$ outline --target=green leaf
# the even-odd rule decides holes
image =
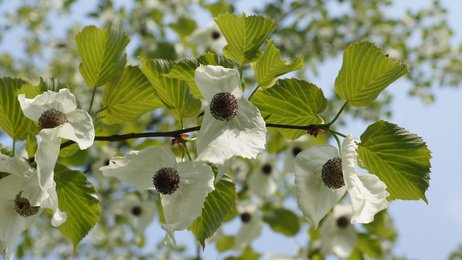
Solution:
[[[265,41],[277,28],[277,24],[274,20],[261,16],[251,16],[247,17],[245,13],[240,16],[233,14],[226,13],[218,16],[215,20],[227,41],[228,44],[224,47],[223,52],[225,56],[241,65],[252,62],[259,56],[259,49]]]
[[[282,61],[280,55],[280,51],[274,46],[274,42],[272,39],[267,41],[266,48],[259,60],[252,66],[256,74],[256,78],[260,88],[265,89],[270,87],[274,85],[277,79],[277,77],[292,71],[298,70],[304,67],[302,59],[297,57],[292,62],[288,61]]]
[[[232,7],[234,6],[225,0],[220,0],[212,3],[205,3],[199,2],[207,9],[208,9],[212,17],[216,17],[222,13],[228,12],[232,12],[234,8]]]
[[[211,65],[220,66],[228,68],[235,68],[237,65],[230,60],[224,57],[212,52],[208,52],[196,58],[190,58],[181,60],[175,63],[172,67],[170,72],[163,75],[163,76],[180,80],[186,81],[189,85],[191,89],[191,92],[194,97],[199,99],[203,97],[195,82],[195,70],[201,65]]]
[[[361,135],[361,142],[358,151],[360,166],[367,169],[371,173],[376,175],[387,185],[387,189],[390,194],[389,199],[418,200],[420,198],[427,202],[425,192],[429,185],[429,178],[431,153],[424,141],[418,136],[394,124],[389,123],[385,121],[378,121],[367,128],[365,132]]]
[[[96,196],[96,192],[93,186],[88,181],[86,176],[79,171],[74,171],[60,165],[58,165],[55,169],[54,179],[56,183],[56,187],[59,203],[59,209],[67,213],[67,219],[59,228],[61,233],[73,243],[74,249],[74,255],[77,250],[77,247],[79,243],[95,225],[99,221],[100,215],[100,208],[99,201]]]
[[[379,240],[368,235],[363,233],[359,233],[357,241],[356,246],[359,250],[361,252],[373,259],[381,259],[383,255],[381,244],[380,240]]]
[[[102,105],[104,110],[101,111],[100,116],[102,117],[105,124],[111,124],[120,123],[128,121],[133,121],[146,112],[162,107],[164,105],[157,96],[149,81],[140,70],[138,67],[129,66],[126,67],[121,76],[107,83],[104,88]]]
[[[260,259],[260,254],[256,252],[249,246],[247,246],[243,251],[240,259],[252,260],[256,260]]]
[[[68,87],[64,84],[58,81],[59,80],[52,77],[49,80],[45,81],[41,78],[40,79],[39,87],[42,92],[47,92],[45,91],[51,90],[49,91],[59,92],[60,89],[66,88]]]
[[[287,236],[293,236],[298,233],[300,229],[300,225],[298,217],[291,211],[287,209],[281,208],[274,208],[268,212],[266,212],[262,219],[267,223],[268,223],[273,231],[281,233]]]
[[[196,24],[195,20],[185,17],[180,17],[176,22],[169,25],[178,35],[183,36],[187,36],[191,34],[196,28],[197,27]]]
[[[200,112],[201,104],[200,100],[195,98],[190,92],[190,90],[185,81],[167,77],[163,75],[166,74],[172,69],[172,63],[168,61],[160,59],[152,59],[142,58],[142,65],[141,70],[154,88],[159,98],[168,108],[172,110],[178,118],[197,116]]]
[[[215,184],[215,190],[208,194],[205,201],[201,216],[198,217],[188,229],[192,231],[201,244],[205,249],[205,240],[214,234],[215,232],[220,226],[225,218],[234,206],[236,198],[237,198],[235,185],[232,180],[225,176],[219,182]]]
[[[222,236],[216,243],[216,247],[219,252],[223,252],[230,249],[234,246],[234,236]]]
[[[247,246],[242,252],[240,256],[239,257],[229,256],[223,259],[226,260],[256,260],[260,259],[260,254],[256,252],[249,246]]]
[[[397,237],[397,233],[396,228],[387,210],[384,210],[375,215],[374,220],[372,223],[367,224],[363,224],[363,227],[371,233],[376,235],[382,238],[390,241],[395,242]]]
[[[81,32],[76,35],[76,42],[82,61],[80,68],[80,73],[89,87],[100,87],[113,78],[121,74],[126,64],[126,57],[125,48],[129,42],[128,36],[123,32],[121,30],[110,27],[106,29],[100,29],[94,26],[86,26]]]
[[[30,134],[34,136],[38,133],[38,129],[35,123],[31,120],[24,116],[17,97],[19,94],[24,93],[27,98],[34,98],[32,86],[22,89],[22,86],[29,85],[27,82],[21,79],[5,77],[0,79],[0,126],[11,138],[18,140],[26,140]]]
[[[342,98],[349,102],[350,105],[359,107],[366,106],[375,100],[380,93],[390,84],[400,77],[408,72],[406,65],[399,62],[394,62],[389,58],[376,46],[370,42],[360,42],[358,43],[350,44],[346,49],[343,56],[343,65],[335,81],[335,92]]]
[[[294,79],[282,79],[277,81],[273,87],[265,90],[258,90],[253,96],[251,100],[259,109],[263,117],[267,123],[306,126],[312,124],[316,124],[323,123],[323,119],[320,115],[325,109],[327,105],[327,101],[323,94],[322,90],[313,84],[302,80]],[[282,135],[291,140],[294,140],[307,133],[303,130],[286,129],[278,128]]]

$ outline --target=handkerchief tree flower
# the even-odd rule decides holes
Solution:
[[[351,219],[353,212],[351,205],[338,204],[334,207],[332,215],[327,217],[320,228],[321,251],[326,255],[334,254],[341,258],[348,258],[355,248],[357,239],[357,232],[355,228],[351,223]]]
[[[335,146],[327,145],[314,146],[299,153],[296,158],[295,163],[295,179],[297,200],[299,207],[312,224],[316,227],[321,219],[333,208],[347,191],[353,208],[352,223],[369,223],[373,221],[376,213],[388,207],[389,203],[387,200],[389,194],[386,190],[386,186],[377,176],[370,174],[357,174],[356,166],[357,158],[357,145],[355,140],[351,136],[347,136],[343,142],[340,156]]]
[[[51,209],[54,214],[52,222],[54,226],[59,226],[65,220],[66,215],[58,210],[57,197],[49,199],[43,201],[43,197],[48,195],[39,186],[38,179],[35,171],[24,158],[10,157],[0,153],[0,217],[1,221],[0,228],[0,252],[4,255],[6,259],[10,259],[14,255],[16,244],[18,241],[20,234],[30,227],[45,208]],[[53,199],[57,201],[54,203]]]
[[[266,130],[265,123],[258,109],[251,103],[243,97],[239,74],[236,69],[230,69],[219,66],[213,66],[210,65],[197,68],[195,72],[195,81],[201,92],[204,98],[209,104],[205,111],[204,116],[198,138],[198,160],[221,164],[235,156],[240,156],[246,158],[255,158],[258,154],[264,150],[266,142]]]
[[[175,155],[166,147],[150,147],[143,150],[131,152],[124,157],[118,157],[111,159],[110,165],[100,168],[104,176],[111,176],[133,185],[140,191],[147,190],[154,190],[160,193],[165,220],[162,227],[167,233],[171,240],[175,242],[174,231],[185,229],[190,226],[193,222],[201,213],[204,203],[205,198],[209,192],[213,191],[214,187],[214,176],[212,170],[207,164],[199,162],[183,162],[177,163]]]
[[[89,114],[77,108],[77,103],[74,95],[67,89],[60,89],[59,92],[48,91],[31,99],[26,98],[24,94],[19,94],[18,99],[25,116],[34,121],[38,122],[40,132],[39,133],[42,140],[38,146],[35,158],[37,165],[37,174],[40,186],[46,194],[44,195],[43,200],[48,200],[57,205],[58,201],[56,191],[53,171],[59,154],[61,142],[61,138],[68,139],[74,141],[79,145],[80,149],[88,149],[93,143],[95,134],[92,119]],[[61,215],[61,219],[52,219],[54,225],[64,221],[65,217]]]

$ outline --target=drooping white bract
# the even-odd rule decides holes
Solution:
[[[357,239],[357,233],[354,227],[351,223],[351,219],[353,212],[352,205],[347,205],[337,204],[333,210],[333,215],[328,217],[322,224],[320,228],[321,252],[326,255],[334,254],[341,258],[348,258],[354,250]]]
[[[38,179],[35,172],[23,158],[11,157],[4,155],[0,153],[0,247],[0,252],[4,255],[5,259],[10,259],[14,254],[17,241],[21,233],[30,227],[42,212],[44,208],[50,208],[54,213],[53,218],[58,220],[65,219],[66,215],[59,211],[58,207],[48,200],[44,202],[42,198],[46,194],[39,186]]]
[[[262,158],[258,164],[256,165],[256,169],[251,173],[247,180],[248,187],[250,192],[264,198],[267,198],[273,195],[277,190],[277,180],[280,179],[280,174],[277,169],[277,163],[278,161],[276,157],[269,157],[265,158]]]
[[[194,43],[197,47],[197,51],[202,52],[208,49],[212,49],[212,50],[221,52],[224,47],[226,46],[227,42],[220,29],[216,23],[212,22],[205,28],[199,28],[194,31],[188,39],[192,43]]]
[[[155,214],[156,210],[156,206],[154,201],[144,200],[135,194],[130,193],[115,202],[114,205],[113,212],[118,215],[124,216],[124,217],[129,219],[136,226],[138,231],[142,234],[144,233],[146,227],[153,221]]]
[[[100,168],[104,176],[113,176],[133,185],[140,190],[155,189],[159,191],[167,187],[159,187],[155,186],[156,176],[164,172],[174,173],[175,177],[179,177],[179,181],[173,189],[168,192],[160,192],[161,200],[165,218],[165,224],[162,224],[162,228],[166,231],[169,237],[175,242],[174,231],[186,229],[201,213],[205,199],[208,193],[214,190],[214,175],[209,165],[199,162],[183,162],[177,163],[175,155],[167,148],[163,147],[149,147],[140,151],[132,151],[124,157],[118,157],[111,159],[110,164]],[[169,184],[170,182],[164,180],[164,184]]]
[[[255,204],[251,202],[244,202],[243,204],[238,206],[238,210],[242,224],[238,232],[235,237],[233,249],[239,252],[243,250],[254,240],[259,237],[263,229],[264,222],[258,214],[259,205]]]
[[[255,158],[258,154],[264,150],[266,142],[266,131],[265,122],[259,111],[255,106],[242,96],[242,92],[240,80],[237,70],[216,66],[207,65],[197,68],[195,72],[195,81],[204,98],[210,104],[205,110],[204,117],[200,131],[198,135],[197,149],[199,154],[197,160],[204,161],[208,161],[217,164],[222,164],[234,156],[240,156],[246,158]]]
[[[357,145],[351,136],[347,136],[342,145],[342,154],[339,156],[337,149],[330,145],[325,145],[315,146],[301,152],[295,159],[295,176],[296,192],[298,205],[304,214],[316,228],[321,219],[330,211],[347,190],[348,191],[353,210],[352,223],[368,223],[372,222],[376,213],[388,207],[389,203],[386,199],[390,194],[386,191],[386,186],[377,176],[370,174],[357,174],[356,169],[357,151]],[[327,187],[321,176],[323,167],[329,161],[336,158],[341,160],[341,168],[344,186],[335,189]]]
[[[43,203],[55,204],[56,209],[58,201],[55,187],[56,185],[53,179],[54,174],[53,170],[55,166],[60,150],[61,138],[69,139],[74,141],[79,145],[80,149],[88,149],[93,143],[95,134],[92,119],[89,114],[77,108],[75,97],[68,89],[60,89],[59,92],[48,91],[31,99],[27,99],[24,94],[18,95],[18,99],[25,116],[34,121],[39,122],[41,141],[38,146],[35,158],[37,165],[37,174],[40,186],[45,192],[42,197]],[[52,224],[56,226],[60,225],[65,220],[65,216],[52,218]]]

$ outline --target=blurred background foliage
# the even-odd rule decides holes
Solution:
[[[79,72],[80,57],[73,38],[85,25],[92,24],[102,27],[112,24],[121,27],[131,38],[128,48],[128,64],[140,64],[138,57],[161,58],[175,60],[200,55],[207,49],[220,51],[220,34],[210,23],[218,13],[241,11],[245,1],[166,0],[100,1],[68,0],[16,1],[0,1],[0,75],[23,78],[33,83],[58,81],[70,88],[78,97],[81,107],[87,108],[92,90],[86,86]],[[390,13],[394,0],[307,0],[293,1],[275,0],[259,2],[248,14],[260,14],[273,18],[280,26],[272,37],[286,61],[300,56],[304,61],[305,69],[298,71],[296,77],[310,81],[320,74],[319,67],[325,62],[339,57],[349,43],[364,40],[373,41],[393,59],[403,60],[410,69],[406,79],[413,83],[408,94],[427,103],[433,103],[438,87],[458,87],[462,80],[462,46],[453,40],[453,33],[447,22],[445,7],[436,0],[426,7],[416,10],[404,10],[400,14]],[[71,147],[62,151],[60,162],[70,166],[78,167],[87,174],[95,186],[101,201],[103,215],[99,223],[80,246],[78,256],[87,259],[169,258],[172,254],[181,257],[198,257],[183,247],[164,247],[162,234],[144,234],[146,222],[160,216],[158,197],[154,194],[140,194],[112,179],[102,179],[97,169],[106,164],[111,156],[152,145],[169,144],[171,140],[161,140],[133,140],[116,143],[101,143],[87,151],[74,151]],[[59,256],[65,259],[71,257],[73,247],[56,230],[49,227],[48,220],[42,218],[39,223],[26,232],[17,256]],[[365,257],[384,258],[393,256],[392,247],[397,235],[390,217],[386,212],[378,219],[384,223],[366,226],[360,232],[366,234],[353,255],[358,259]],[[258,213],[273,230],[291,236],[307,229],[274,223],[271,213],[294,215],[297,223],[304,227],[308,225],[297,210],[282,208],[293,203],[294,193],[289,181],[278,182],[278,192],[269,199],[262,200]],[[96,124],[97,134],[110,134],[156,130],[171,130],[177,127],[174,117],[167,112],[156,110],[134,122],[111,126]],[[275,131],[270,130],[267,157],[274,156],[287,163],[301,149],[327,140],[321,138],[288,143]],[[236,160],[229,173],[236,179],[240,201],[251,200],[245,178],[265,165],[265,158],[254,162]],[[391,116],[389,105],[393,98],[393,94],[385,93],[367,109],[350,109],[346,112],[360,120],[371,121]],[[319,231],[309,229],[311,239],[307,245],[301,245],[298,255],[323,258],[319,251]],[[236,243],[233,236],[220,230],[214,239],[217,251],[228,251]],[[332,115],[342,104],[331,90],[325,94],[331,100],[327,115]],[[237,226],[245,211],[238,206],[228,220]],[[249,246],[238,254],[248,260],[258,255]],[[244,78],[248,86],[255,83],[254,74],[247,68]],[[158,246],[146,245],[146,237],[157,237]],[[290,173],[290,169],[282,168],[283,173]],[[284,178],[291,181],[293,177],[288,174]],[[96,100],[102,100],[98,91]],[[333,86],[320,86],[325,90]]]

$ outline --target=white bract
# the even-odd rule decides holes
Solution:
[[[154,201],[144,200],[135,194],[131,193],[125,195],[114,203],[114,208],[113,212],[118,215],[120,215],[128,219],[136,226],[137,230],[140,234],[143,234],[147,226],[153,221],[155,214],[156,210],[156,206]]]
[[[221,164],[235,156],[240,156],[246,158],[255,158],[258,154],[264,150],[266,142],[266,131],[265,122],[257,108],[242,96],[242,92],[239,74],[236,69],[230,69],[219,66],[212,66],[211,65],[198,67],[195,72],[195,81],[204,98],[210,104],[205,110],[204,117],[198,137],[197,149],[199,154],[197,160],[204,161],[208,161],[217,164]]]
[[[175,242],[174,231],[185,229],[190,226],[197,217],[201,214],[205,199],[208,193],[214,190],[214,175],[209,165],[199,162],[183,162],[177,163],[175,155],[167,148],[163,147],[149,147],[141,151],[133,151],[123,157],[118,157],[111,159],[110,164],[100,168],[104,176],[113,176],[133,185],[139,190],[156,190],[160,192],[161,200],[165,218],[165,224],[162,224],[162,228],[166,231],[169,237]]]
[[[263,229],[264,224],[261,218],[258,214],[257,209],[258,211],[258,204],[246,203],[239,207],[238,210],[242,224],[238,232],[235,237],[234,241],[234,245],[233,249],[239,252],[243,250],[254,240],[259,237]]]
[[[54,173],[53,171],[59,154],[61,142],[61,138],[72,140],[76,142],[80,149],[86,149],[93,144],[95,134],[92,119],[89,114],[77,108],[75,97],[68,89],[60,89],[59,92],[48,91],[31,99],[27,99],[24,94],[18,95],[18,99],[24,114],[28,118],[39,123],[41,141],[38,146],[35,158],[37,165],[37,174],[40,186],[45,193],[42,195],[42,203],[49,203],[53,205],[53,208],[57,208],[58,201],[55,187],[56,185],[53,179]],[[65,221],[65,215],[55,215],[51,223],[56,226]]]
[[[256,168],[250,175],[247,180],[248,188],[249,186],[249,191],[258,196],[262,197],[267,198],[272,195],[277,191],[277,180],[282,178],[277,178],[277,176],[281,174],[277,170],[277,165],[276,165],[278,161],[276,157],[268,157],[270,158],[261,159]]]
[[[58,209],[57,200],[55,205],[51,199],[43,200],[46,193],[39,186],[38,179],[34,171],[23,158],[10,157],[0,153],[0,247],[0,252],[4,255],[6,259],[10,259],[13,255],[15,250],[16,244],[20,234],[31,226],[37,217],[42,213],[44,208],[50,208],[54,213],[52,223],[58,225],[65,221],[66,215]]]
[[[202,52],[205,51],[203,48],[209,48],[215,51],[219,51],[221,52],[223,48],[228,44],[220,29],[216,23],[213,22],[205,28],[199,28],[194,31],[188,39],[192,43],[193,43],[198,47],[198,51]]]
[[[352,137],[348,135],[345,139],[342,145],[342,153],[340,157],[336,148],[330,145],[323,145],[312,147],[301,152],[295,159],[295,179],[297,200],[299,207],[312,224],[316,227],[321,219],[327,214],[348,190],[351,203],[353,207],[352,223],[368,223],[372,222],[376,213],[388,207],[389,203],[386,199],[390,194],[386,191],[386,186],[377,176],[370,174],[357,174],[356,169],[357,151],[357,145]],[[332,178],[323,179],[323,173],[327,174],[333,174]],[[339,180],[342,184],[334,188],[326,186],[329,185],[336,185]]]
[[[333,215],[327,218],[320,228],[321,252],[326,255],[334,254],[341,258],[348,258],[354,250],[357,239],[357,233],[354,227],[351,223],[351,219],[353,212],[351,205],[347,205],[337,204],[333,210]]]

